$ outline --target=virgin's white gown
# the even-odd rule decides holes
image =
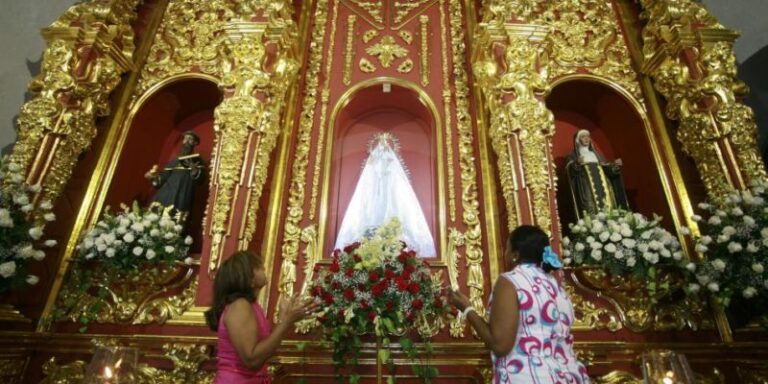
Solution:
[[[385,223],[393,217],[398,217],[402,227],[402,240],[422,257],[430,258],[436,256],[436,250],[431,232],[405,169],[389,140],[379,136],[375,141],[374,149],[370,151],[338,232],[335,248],[341,248],[362,238],[368,231]]]

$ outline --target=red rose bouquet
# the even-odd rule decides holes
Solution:
[[[317,318],[325,332],[325,339],[333,345],[333,359],[339,369],[344,363],[347,356],[353,365],[357,362],[362,335],[375,335],[385,347],[389,346],[389,336],[400,336],[400,346],[409,355],[415,358],[415,349],[407,334],[415,330],[424,338],[429,336],[435,322],[442,322],[442,316],[448,311],[442,296],[442,280],[440,274],[432,274],[426,261],[421,259],[400,240],[400,223],[396,218],[374,230],[371,236],[334,251],[331,266],[319,272],[310,288],[310,294],[325,308]],[[384,363],[388,361],[388,350],[380,350],[378,358]],[[434,375],[434,369],[418,373],[422,376]]]

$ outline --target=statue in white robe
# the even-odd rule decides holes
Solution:
[[[374,136],[369,147],[369,155],[365,162],[358,182],[344,216],[337,237],[335,248],[340,248],[359,240],[373,229],[387,222],[393,217],[398,217],[402,225],[402,240],[422,257],[430,258],[437,256],[432,234],[403,164],[396,151],[397,144],[394,136],[388,133],[381,133]]]

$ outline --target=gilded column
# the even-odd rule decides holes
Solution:
[[[544,39],[548,31],[546,27],[531,25],[513,25],[501,26],[485,25],[480,38],[484,43],[483,53],[478,54],[472,67],[483,92],[490,115],[489,135],[498,159],[498,171],[507,212],[507,225],[511,228],[522,222],[520,202],[527,202],[532,220],[543,228],[551,230],[553,222],[551,204],[554,194],[554,171],[551,167],[551,139],[554,133],[554,116],[546,107],[543,98],[549,90],[544,63],[540,60]],[[503,74],[499,68],[505,68]]]
[[[732,45],[738,34],[720,25],[701,4],[688,0],[643,0],[644,14],[648,22],[642,33],[644,62],[643,71],[654,79],[654,86],[667,100],[666,116],[679,122],[677,137],[686,153],[693,157],[709,195],[714,199],[722,198],[730,188],[745,188],[752,179],[765,177],[765,171],[758,155],[756,140],[757,128],[752,110],[739,101],[747,93],[747,87],[736,78],[736,66]]]
[[[42,200],[53,200],[59,195],[70,176],[79,155],[89,147],[97,132],[95,122],[96,118],[110,114],[109,95],[121,81],[121,75],[133,69],[134,33],[130,23],[136,18],[136,8],[143,0],[117,0],[109,2],[89,1],[74,5],[49,27],[42,30],[42,34],[48,44],[43,56],[41,73],[30,82],[29,89],[36,96],[22,106],[18,119],[18,138],[11,155],[12,161],[27,169],[28,183],[42,185]]]
[[[297,74],[298,63],[287,54],[292,52],[295,36],[295,26],[288,15],[288,19],[271,15],[269,27],[259,23],[233,22],[225,28],[229,36],[228,48],[229,58],[225,61],[221,85],[224,89],[225,97],[214,113],[214,128],[216,136],[215,178],[211,181],[214,194],[210,228],[212,241],[209,263],[209,272],[213,273],[220,263],[227,239],[233,235],[232,228],[239,224],[240,231],[236,235],[237,249],[245,249],[253,236],[259,199],[265,183],[271,153],[276,144],[285,96],[289,86]],[[272,65],[267,66],[267,45],[275,45],[277,52]],[[235,206],[242,200],[246,213],[238,221],[233,213]]]

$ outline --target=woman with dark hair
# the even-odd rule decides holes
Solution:
[[[315,310],[316,305],[308,302],[302,301],[296,296],[281,305],[278,323],[273,329],[263,310],[256,300],[260,289],[266,285],[267,279],[263,263],[260,257],[252,252],[240,251],[229,257],[220,267],[214,280],[213,289],[213,306],[205,313],[206,321],[210,328],[218,333],[217,358],[217,373],[213,384],[270,384],[271,380],[267,373],[267,362],[293,324]]]
[[[528,383],[590,383],[585,366],[579,362],[573,350],[573,336],[570,329],[574,319],[573,306],[562,285],[550,272],[562,267],[557,255],[550,248],[548,235],[537,226],[522,225],[515,229],[508,238],[505,253],[507,265],[517,264],[512,270],[502,274],[495,285],[489,301],[490,321],[486,322],[475,310],[466,296],[456,291],[450,293],[449,300],[460,311],[492,353],[495,384]]]

